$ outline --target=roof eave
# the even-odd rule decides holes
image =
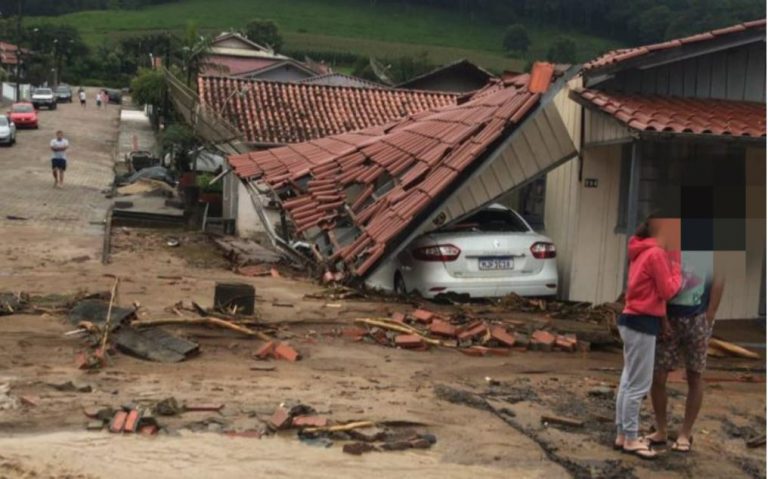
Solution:
[[[765,29],[749,29],[743,31],[717,37],[709,40],[685,44],[672,48],[655,51],[626,60],[597,67],[586,68],[582,71],[586,87],[591,87],[608,79],[617,73],[622,71],[634,69],[642,70],[707,54],[743,45],[761,41],[765,41],[766,34]]]

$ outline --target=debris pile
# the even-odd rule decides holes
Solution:
[[[549,351],[556,350],[570,352],[580,351],[584,352],[590,350],[590,343],[581,341],[573,334],[560,334],[542,329],[530,331],[516,330],[507,324],[482,320],[461,315],[441,315],[425,309],[415,309],[410,314],[394,313],[391,318],[383,319],[362,318],[355,321],[362,326],[343,329],[342,334],[357,341],[365,339],[385,346],[422,351],[427,350],[432,346],[454,348],[469,356],[508,355],[512,349]]]
[[[596,324],[608,325],[612,327],[616,324],[616,319],[623,309],[623,304],[618,302],[596,305],[586,302],[575,302],[535,298],[524,298],[514,293],[510,293],[498,301],[497,306],[507,311],[511,311],[535,313],[542,313],[551,318],[574,320]]]
[[[29,296],[23,293],[17,293],[19,294],[4,292],[0,292],[0,316],[5,315],[10,315],[24,311],[29,305]]]
[[[433,434],[420,432],[410,427],[401,429],[394,426],[401,425],[399,421],[378,423],[371,421],[336,422],[318,414],[314,408],[297,402],[284,402],[277,407],[268,421],[269,430],[273,432],[289,430],[296,430],[300,440],[306,444],[331,447],[335,441],[345,442],[342,449],[345,454],[360,455],[367,452],[398,451],[409,449],[428,449],[438,441]]]

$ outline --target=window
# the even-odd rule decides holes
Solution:
[[[444,231],[468,231],[491,232],[529,232],[528,228],[513,211],[507,209],[493,208],[488,208],[478,212],[462,221],[443,230]]]

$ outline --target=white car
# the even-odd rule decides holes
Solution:
[[[556,264],[556,248],[550,239],[535,232],[518,213],[499,204],[493,204],[455,224],[427,234],[417,239],[397,256],[394,275],[394,290],[401,294],[415,292],[426,298],[448,293],[467,294],[471,297],[484,298],[501,297],[513,292],[522,296],[552,296],[557,293],[558,279]]]
[[[33,91],[31,101],[36,109],[44,106],[52,110],[57,109],[57,100],[55,94],[51,88],[38,88]]]
[[[0,115],[0,144],[13,145],[16,141],[16,126],[8,117],[4,115]]]

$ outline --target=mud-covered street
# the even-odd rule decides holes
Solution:
[[[33,158],[27,176],[39,179],[23,186],[25,196],[13,210],[5,202],[0,219],[0,292],[24,293],[33,297],[67,298],[109,291],[115,275],[121,280],[116,304],[137,309],[138,321],[167,318],[176,303],[212,306],[216,282],[247,282],[255,287],[258,321],[278,339],[292,345],[302,356],[300,361],[257,360],[254,355],[263,342],[231,331],[197,326],[167,326],[168,331],[199,342],[199,354],[179,363],[148,362],[122,353],[111,354],[101,369],[81,370],[75,366],[75,355],[86,348],[83,338],[64,334],[72,330],[65,312],[55,308],[0,316],[0,477],[72,478],[193,477],[357,477],[374,474],[378,477],[502,478],[765,477],[765,447],[747,448],[745,441],[765,432],[765,370],[763,361],[710,358],[703,411],[697,426],[694,452],[684,455],[665,450],[659,460],[650,463],[612,450],[614,395],[621,367],[620,350],[614,347],[585,352],[513,351],[507,356],[473,357],[445,347],[413,352],[355,340],[342,332],[357,319],[411,312],[417,304],[367,298],[327,299],[321,286],[301,276],[249,277],[236,274],[215,245],[200,233],[117,227],[112,229],[110,264],[101,264],[103,224],[77,212],[77,228],[62,228],[65,218],[27,214],[28,219],[8,219],[5,215],[26,216],[24,204],[50,203],[66,210],[68,199],[50,199],[53,194],[89,194],[94,208],[102,208],[103,175],[71,186],[53,192],[45,175],[46,138],[56,127],[73,129],[72,145],[91,145],[89,156],[79,155],[101,168],[111,159],[115,130],[114,112],[83,112],[67,104],[59,112],[43,113],[45,130],[19,140],[18,146],[0,151],[0,161],[8,162],[19,153]],[[352,439],[341,434],[319,441],[297,435],[295,430],[264,432],[276,407],[287,400],[311,406],[316,414],[340,423],[363,420],[387,425],[391,434],[427,434],[437,440],[431,447],[350,455],[341,450]],[[221,404],[221,410],[183,412],[159,418],[157,435],[123,434],[86,430],[90,410],[128,405],[149,406],[170,397],[182,404]],[[681,422],[685,385],[681,380],[670,383],[672,431]],[[580,424],[565,426],[542,419],[548,416],[571,418]],[[650,405],[644,404],[642,428],[651,426]],[[418,303],[422,307],[450,313],[452,306]],[[180,247],[167,247],[168,236],[179,238]],[[14,188],[5,181],[3,197]],[[72,170],[88,166],[74,162]]]

